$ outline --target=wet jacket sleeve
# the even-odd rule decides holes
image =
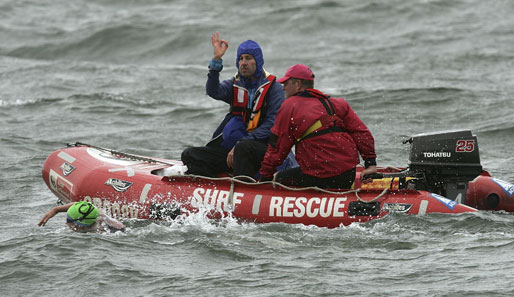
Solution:
[[[267,103],[267,108],[265,113],[264,118],[258,128],[248,134],[248,136],[244,137],[243,140],[264,139],[269,138],[271,133],[270,130],[273,126],[275,121],[275,118],[285,97],[280,83],[275,82],[271,88]]]
[[[349,133],[352,138],[356,144],[360,154],[365,161],[366,167],[372,165],[376,165],[376,156],[374,144],[374,139],[371,133],[367,127],[348,104],[345,100],[347,111],[346,116],[343,117],[342,116],[345,128]]]
[[[270,178],[276,171],[277,166],[281,165],[289,154],[294,143],[295,137],[294,139],[295,123],[291,119],[293,116],[292,104],[285,104],[280,109],[276,117],[274,125],[271,131],[270,142],[262,163],[261,164],[260,175],[266,178]]]
[[[217,100],[220,100],[230,104],[232,100],[233,94],[233,89],[232,87],[233,83],[232,79],[225,80],[220,83],[219,77],[220,71],[210,69],[208,74],[208,78],[206,84],[206,93],[211,97]]]

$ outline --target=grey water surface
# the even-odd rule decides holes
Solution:
[[[496,177],[514,183],[514,100],[514,1],[357,0],[345,1],[300,0],[267,1],[63,0],[0,1],[0,296],[438,296],[514,296],[514,214],[483,211],[475,214],[410,216],[395,214],[376,221],[332,229],[300,225],[239,223],[234,220],[210,221],[199,215],[172,222],[126,221],[127,232],[112,234],[78,234],[66,229],[62,213],[41,229],[36,223],[57,201],[41,179],[41,166],[48,155],[69,142],[80,141],[127,152],[178,160],[184,147],[204,145],[228,108],[205,95],[204,85],[212,49],[209,36],[218,30],[229,43],[221,78],[229,78],[236,72],[235,59],[237,44],[251,38],[262,46],[267,71],[281,76],[291,64],[307,63],[316,74],[316,86],[330,95],[345,97],[375,136],[379,165],[407,166],[409,149],[401,141],[412,134],[470,128],[478,137],[483,167]]]

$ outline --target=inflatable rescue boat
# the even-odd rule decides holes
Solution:
[[[42,175],[50,190],[64,203],[83,200],[88,201],[103,209],[112,217],[164,220],[174,219],[178,216],[203,211],[212,219],[231,216],[240,220],[261,223],[276,222],[311,225],[331,228],[380,218],[392,212],[399,212],[409,214],[446,213],[451,214],[476,211],[475,207],[486,209],[503,209],[514,212],[513,185],[491,178],[480,166],[464,164],[455,167],[451,160],[461,164],[479,156],[476,139],[469,130],[459,132],[415,136],[411,138],[411,165],[407,168],[379,168],[379,173],[371,184],[360,184],[358,175],[353,189],[344,190],[340,189],[294,188],[271,182],[258,183],[227,176],[212,178],[191,175],[175,176],[163,176],[164,169],[182,162],[171,160],[133,155],[81,143],[72,144],[51,154],[44,163]],[[447,146],[451,142],[454,147]]]

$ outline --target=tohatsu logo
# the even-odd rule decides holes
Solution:
[[[452,154],[451,152],[423,152],[423,156],[426,158],[450,158]]]

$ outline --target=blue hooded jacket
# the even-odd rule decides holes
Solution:
[[[225,118],[213,134],[213,138],[217,138],[222,133],[232,135],[229,139],[224,137],[224,146],[230,150],[238,140],[254,139],[267,140],[271,134],[270,130],[274,123],[275,117],[285,97],[281,84],[274,82],[270,88],[268,98],[263,109],[264,116],[261,120],[260,124],[256,129],[251,132],[247,133],[244,125],[241,120],[237,119],[231,120],[235,117],[229,112]],[[245,88],[250,92],[255,92],[256,88],[267,82],[266,75],[263,67],[264,63],[262,51],[258,44],[254,41],[248,40],[240,44],[237,52],[236,65],[238,69],[239,59],[242,54],[249,54],[253,56],[256,61],[256,67],[255,76],[259,78],[254,81],[244,78],[239,74],[235,84]],[[222,68],[210,67],[206,87],[206,91],[209,96],[215,99],[231,104],[233,99],[233,86],[234,80],[233,78],[225,80],[220,83],[219,74]],[[232,134],[228,129],[236,131]]]

